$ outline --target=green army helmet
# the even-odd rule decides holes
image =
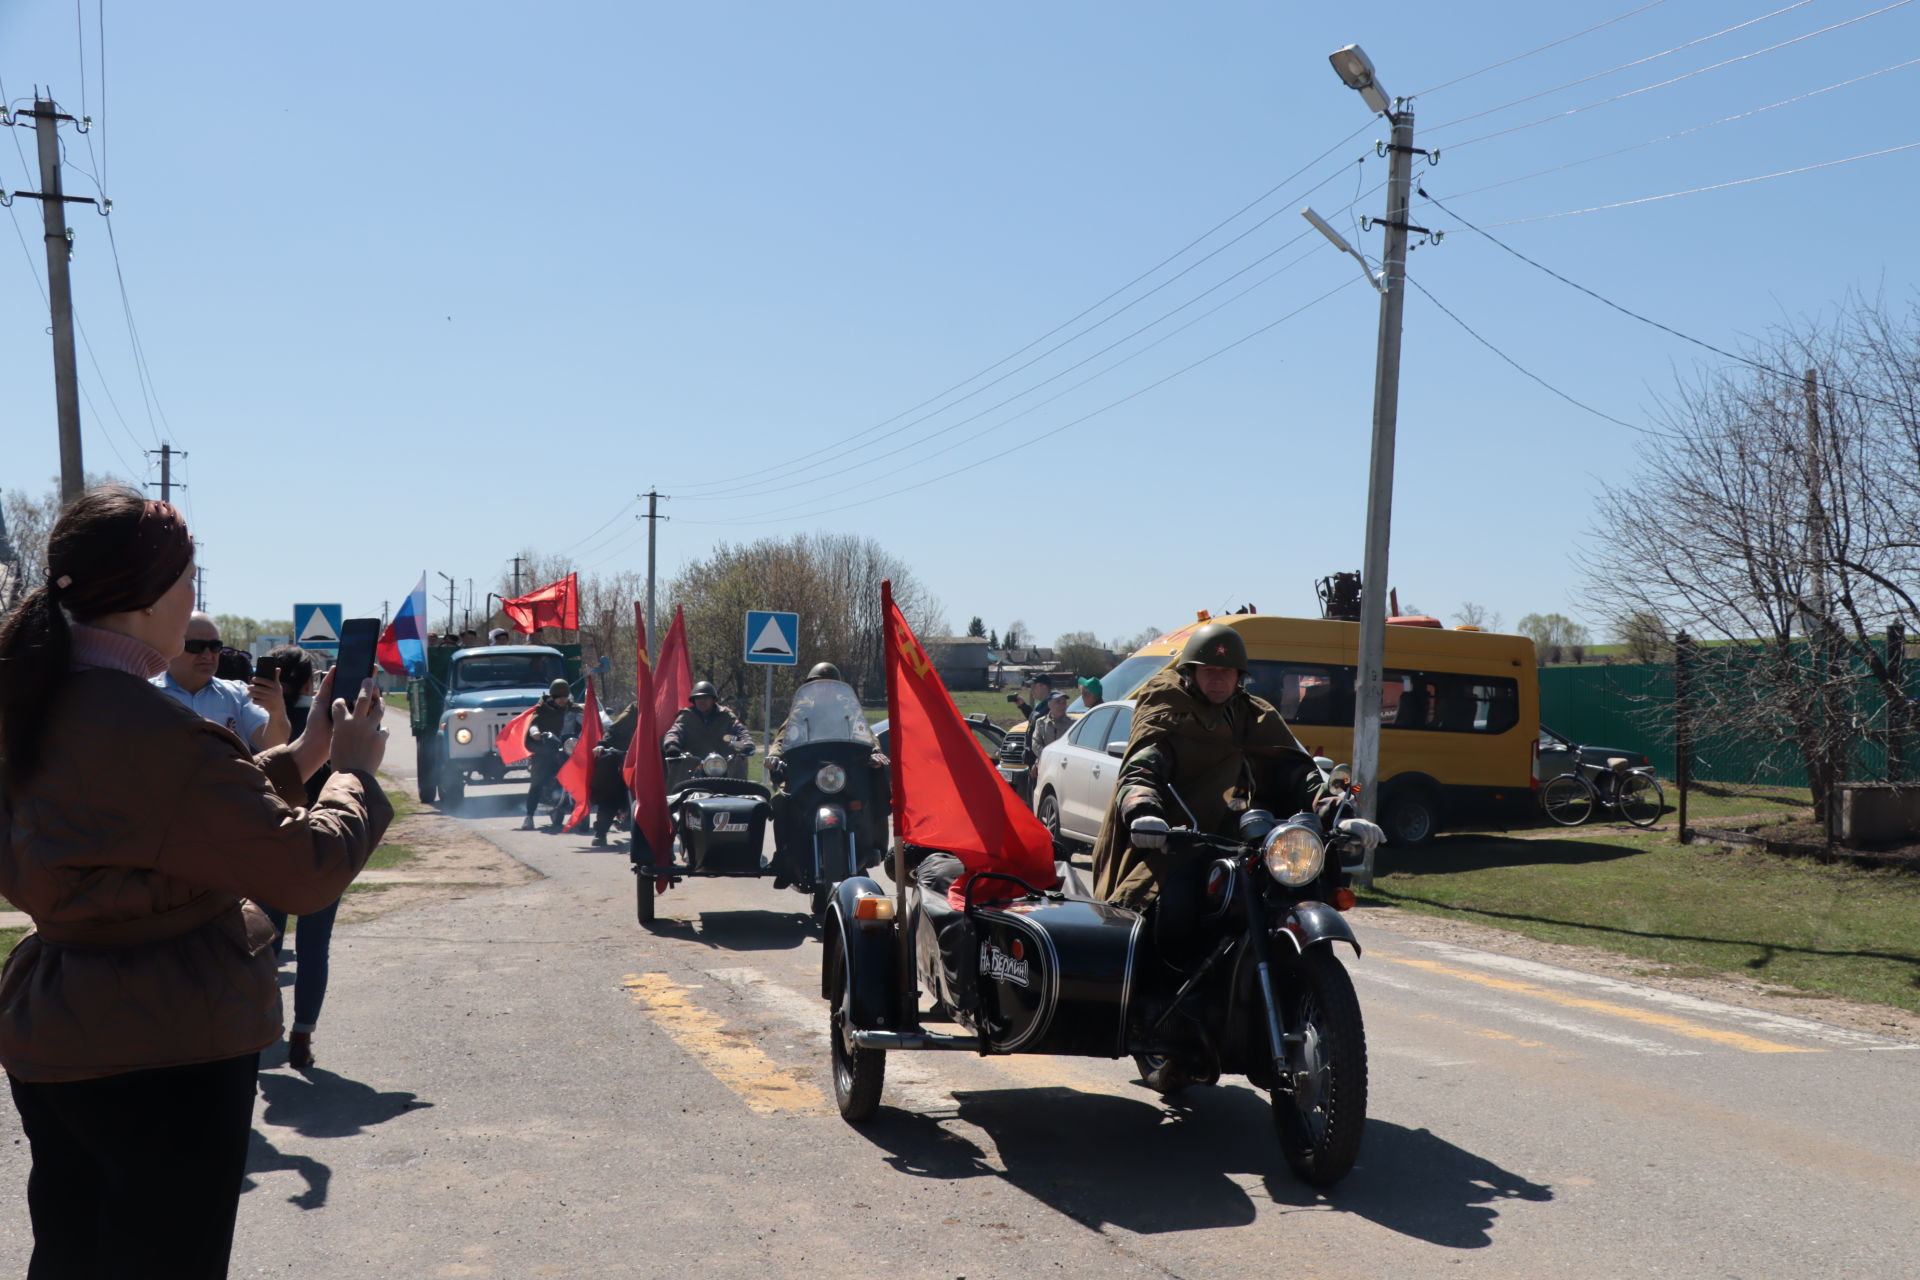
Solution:
[[[1187,640],[1180,653],[1176,665],[1182,670],[1199,665],[1230,667],[1244,674],[1249,669],[1245,640],[1233,627],[1221,622],[1211,622],[1196,630]]]
[[[842,679],[840,671],[834,664],[827,662],[820,662],[810,669],[802,683],[810,682],[816,680],[829,680],[838,681]]]
[[[711,682],[703,680],[695,683],[689,693],[689,702],[696,698],[705,697],[712,698],[717,701],[717,690]]]

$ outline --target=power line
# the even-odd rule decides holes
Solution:
[[[1469,325],[1436,297],[1413,276],[1407,275],[1407,280],[1450,319],[1470,336],[1515,370],[1557,396],[1578,408],[1599,418],[1642,434],[1669,439],[1680,439],[1675,434],[1659,431],[1617,418],[1582,402],[1521,365]]]
[[[1672,192],[1553,213],[1506,220],[1488,225],[1495,228],[1518,225],[1657,202],[1688,195],[1720,190],[1828,168],[1906,151],[1920,146],[1919,141],[1871,152],[1800,167]]]
[[[1551,88],[1526,95],[1503,104],[1465,115],[1431,127],[1429,133],[1497,113],[1631,68],[1649,63],[1683,50],[1757,24],[1808,4],[1813,0],[1795,0],[1795,2],[1773,11],[1662,51],[1626,62],[1605,70],[1587,75]]]
[[[1374,125],[1370,119],[1239,209],[1103,298],[996,362],[899,414],[826,446],[827,451],[842,449],[915,413],[1001,367],[1091,314],[1170,264],[1271,197]],[[811,450],[787,461],[730,477],[675,486],[684,498],[688,492],[731,485],[773,473],[784,473],[819,450]],[[1109,321],[1193,269],[1195,263],[1149,292],[1131,301],[1108,316],[1053,347],[1036,359],[1040,359]],[[1205,261],[1270,221],[1276,213],[1200,260]],[[903,430],[962,402],[958,400],[899,429]],[[1017,369],[969,393],[970,397],[1021,370]]]
[[[1746,356],[1726,350],[1638,313],[1574,281],[1520,252],[1448,208],[1423,190],[1417,190],[1419,194],[1458,222],[1515,258],[1628,317],[1728,359],[1798,383],[1804,376],[1778,369]],[[1858,400],[1904,411],[1907,406],[1835,385],[1834,390]]]
[[[1786,41],[1703,67],[1658,83],[1631,90],[1518,125],[1481,135],[1462,142],[1448,144],[1447,150],[1456,151],[1463,147],[1518,132],[1676,84],[1688,79],[1776,51],[1886,13],[1909,4],[1913,0],[1896,0],[1892,4]]]
[[[1820,95],[1920,63],[1917,57],[1766,105],[1716,119],[1690,128],[1648,139],[1609,151],[1465,191],[1450,193],[1449,200],[1468,197],[1616,156],[1652,145],[1688,136],[1720,125],[1745,119],[1782,107],[1792,105]]]
[[[864,496],[857,501],[782,518],[763,520],[691,522],[698,523],[743,525],[785,523],[831,514],[910,492],[983,466],[1048,439],[1141,396],[1261,336],[1352,285],[1354,281],[1350,275],[1331,289],[1292,311],[1197,360],[1090,412],[993,454],[936,476],[878,495]]]
[[[1530,50],[1487,65],[1458,77],[1416,92],[1412,97],[1419,97],[1449,88],[1485,73],[1511,64],[1592,33],[1663,4],[1666,0],[1654,0],[1604,21]]]

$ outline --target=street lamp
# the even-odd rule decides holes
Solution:
[[[1396,110],[1378,83],[1372,63],[1359,45],[1350,45],[1330,55],[1329,61],[1344,83],[1358,92],[1372,111],[1388,115],[1393,129],[1388,147],[1389,177],[1381,269],[1374,282],[1381,295],[1358,655],[1352,770],[1361,787],[1360,810],[1364,818],[1380,820],[1379,753],[1393,475],[1406,259],[1409,233],[1408,208],[1413,150],[1413,112],[1403,104]],[[1316,216],[1303,210],[1313,224],[1343,249],[1349,248]],[[1363,887],[1373,883],[1374,860],[1371,851],[1358,878]]]

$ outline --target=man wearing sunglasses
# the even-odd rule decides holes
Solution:
[[[225,726],[256,752],[289,742],[292,730],[278,680],[256,677],[249,683],[215,678],[223,646],[216,624],[206,613],[194,612],[187,623],[184,651],[169,662],[167,671],[151,683],[209,721]]]

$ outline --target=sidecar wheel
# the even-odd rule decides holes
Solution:
[[[830,1014],[831,1059],[835,1100],[842,1118],[851,1123],[859,1123],[870,1118],[877,1109],[883,1089],[886,1055],[885,1050],[858,1048],[851,1043],[851,1023],[846,1011],[850,1001],[851,980],[844,953],[835,949],[840,978]]]
[[[656,877],[650,872],[635,866],[636,888],[636,911],[637,921],[642,924],[652,924],[655,919],[656,889]]]
[[[1294,1003],[1288,1023],[1303,1032],[1305,1042],[1296,1049],[1292,1087],[1276,1088],[1270,1093],[1276,1128],[1286,1160],[1297,1176],[1314,1187],[1330,1187],[1349,1174],[1356,1160],[1366,1122],[1367,1070],[1364,1029],[1359,1003],[1346,970],[1326,947],[1314,947],[1299,958],[1286,998]]]

